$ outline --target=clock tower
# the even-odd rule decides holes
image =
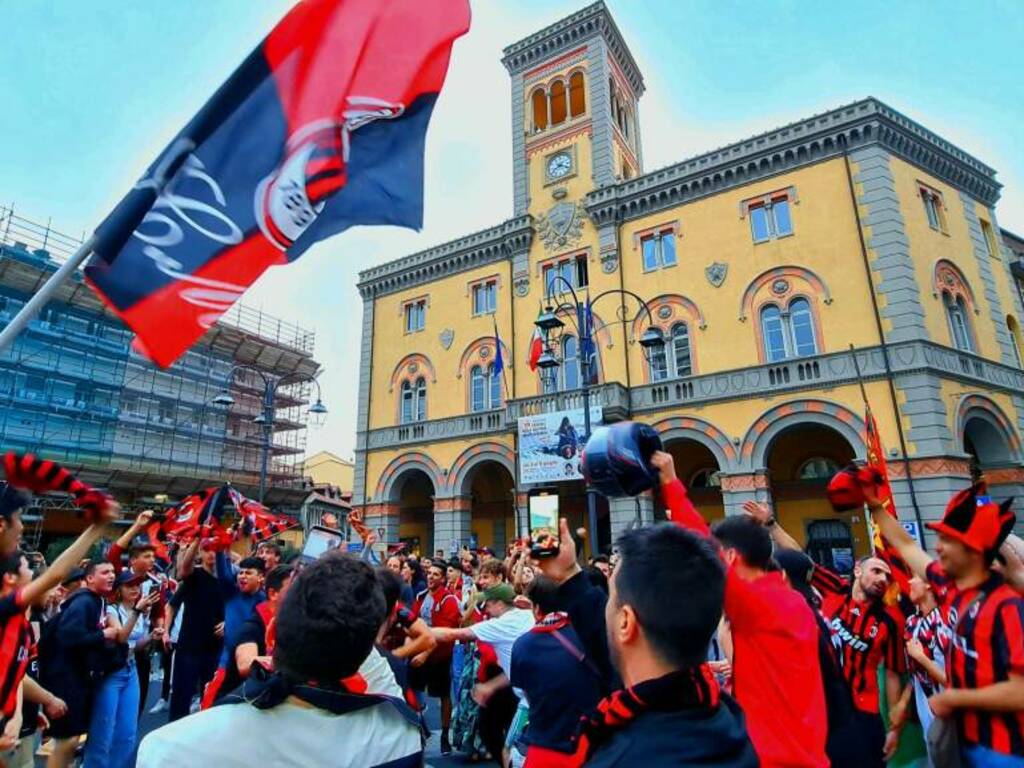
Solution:
[[[643,78],[604,2],[597,2],[506,48],[502,59],[511,76],[513,148],[514,209],[517,216],[528,212],[537,217],[546,213],[554,200],[577,201],[593,189],[628,179],[642,172],[642,157],[637,103],[644,90]]]

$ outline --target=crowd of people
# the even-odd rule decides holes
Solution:
[[[856,475],[874,525],[896,552],[909,580],[900,594],[893,559],[864,556],[846,578],[812,561],[764,503],[747,502],[743,513],[708,524],[691,503],[667,452],[653,456],[668,521],[622,533],[610,555],[579,562],[579,537],[562,521],[557,549],[543,553],[518,540],[499,556],[486,548],[424,557],[398,552],[375,565],[371,539],[360,557],[333,551],[310,563],[284,564],[281,547],[267,540],[248,557],[230,552],[220,540],[197,537],[181,545],[170,568],[158,568],[153,544],[143,536],[153,513],[142,513],[99,560],[85,558],[120,511],[111,500],[84,533],[47,567],[31,561],[19,548],[24,497],[9,484],[0,484],[0,707],[0,766],[30,767],[44,732],[50,740],[48,766],[70,766],[81,750],[84,766],[177,767],[186,758],[202,765],[334,765],[375,767],[421,765],[429,739],[424,713],[433,700],[440,714],[439,751],[507,766],[883,766],[915,741],[930,766],[1023,766],[1024,757],[1024,550],[1007,505],[998,506],[978,483],[951,498],[943,520],[931,524],[938,542],[933,560],[886,510],[870,474]],[[167,711],[168,723],[139,740],[138,726],[156,657],[164,675],[154,714]]]

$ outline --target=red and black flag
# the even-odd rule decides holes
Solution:
[[[268,267],[294,261],[314,243],[355,225],[388,224],[416,228],[422,226],[424,144],[429,118],[444,81],[453,42],[469,29],[469,0],[302,0],[286,15],[158,157],[145,174],[95,232],[94,255],[86,269],[87,280],[105,302],[137,334],[136,345],[160,366],[170,365],[216,321]]]
[[[865,438],[868,466],[874,470],[878,481],[877,485],[878,495],[886,512],[895,518],[898,516],[888,476],[887,465],[877,426],[869,405],[867,405],[865,415]],[[873,539],[874,554],[887,563],[892,571],[894,582],[902,593],[909,594],[909,581],[913,574],[894,547],[882,537],[879,531],[875,528]]]
[[[258,502],[237,494],[236,504],[239,514],[241,536],[250,537],[257,543],[271,538],[298,525],[297,521],[286,515],[273,512]]]
[[[10,451],[3,456],[3,467],[7,481],[12,487],[27,490],[33,493],[61,492],[70,494],[85,520],[90,523],[94,522],[111,499],[108,495],[80,481],[66,469],[58,464],[30,453],[22,454]]]

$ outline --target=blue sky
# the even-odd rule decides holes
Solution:
[[[818,3],[766,0],[762,3],[673,0],[608,0],[609,6],[647,81],[639,112],[647,171],[868,95],[876,96],[995,168],[1005,189],[997,210],[1001,226],[1024,233],[1024,95],[1019,43],[1024,37],[1024,3],[1014,0]],[[292,4],[283,0],[182,0],[171,2],[85,0],[0,0],[0,26],[5,32],[0,54],[0,202],[73,235],[94,227],[184,123]],[[425,226],[420,234],[391,228],[356,229],[314,247],[297,264],[268,272],[243,301],[317,331],[317,356],[324,364],[325,399],[331,411],[326,427],[310,434],[310,446],[348,455],[353,448],[360,302],[355,285],[358,270],[497,223],[511,214],[511,145],[508,77],[500,63],[501,48],[582,7],[586,3],[555,0],[477,0],[471,32],[457,43],[446,87],[437,107],[428,138]]]

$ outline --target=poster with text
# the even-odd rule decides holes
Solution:
[[[585,434],[583,409],[570,410],[520,418],[518,422],[520,482],[524,484],[545,484],[555,482],[581,480],[581,454],[589,435]],[[601,424],[602,408],[594,405],[591,409],[591,429]]]

